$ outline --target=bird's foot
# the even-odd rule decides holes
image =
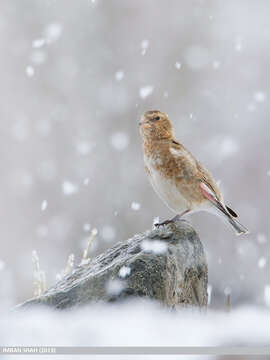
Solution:
[[[173,223],[179,220],[180,220],[181,216],[182,215],[177,215],[171,219],[167,220],[164,221],[160,223],[156,223],[155,226],[157,227],[167,225],[171,223]]]
[[[173,222],[172,220],[165,220],[165,221],[158,223],[153,224],[157,227],[164,226],[162,225],[167,225]]]

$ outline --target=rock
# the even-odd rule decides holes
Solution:
[[[77,266],[74,270],[41,296],[27,301],[18,307],[24,307],[37,304],[44,304],[61,309],[88,304],[93,301],[103,301],[107,302],[118,301],[133,297],[145,297],[156,300],[167,306],[180,305],[193,305],[201,307],[207,306],[207,292],[208,272],[207,265],[202,244],[198,236],[190,224],[182,220],[174,224],[169,224],[135,236],[127,241],[120,242],[97,257]]]

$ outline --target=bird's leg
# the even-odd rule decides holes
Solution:
[[[190,211],[190,209],[188,209],[186,210],[180,214],[178,214],[171,219],[167,220],[166,220],[163,222],[155,224],[155,226],[159,227],[160,226],[167,225],[171,223],[173,223],[181,219],[182,216]]]

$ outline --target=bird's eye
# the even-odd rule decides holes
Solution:
[[[160,118],[158,115],[157,117],[153,118],[153,121],[157,121],[161,119]]]

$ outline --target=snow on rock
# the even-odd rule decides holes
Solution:
[[[160,222],[160,218],[157,216],[153,218],[152,227],[153,228],[155,228],[156,224],[158,224]]]
[[[145,240],[141,243],[141,247],[144,252],[151,252],[157,254],[162,254],[166,252],[168,247],[168,245],[166,242],[158,240]]]
[[[130,275],[131,271],[131,268],[127,266],[122,266],[119,271],[119,275],[121,278],[125,278]]]
[[[153,93],[154,87],[150,85],[146,85],[148,86],[141,87],[139,93],[140,97],[143,99],[145,99]]]
[[[122,150],[126,149],[129,144],[129,136],[124,132],[120,132],[120,131],[112,134],[110,138],[110,142],[113,148],[119,151],[124,151]]]
[[[120,280],[116,279],[110,279],[107,284],[106,289],[107,293],[112,296],[116,296],[120,294],[125,287],[124,283]]]

